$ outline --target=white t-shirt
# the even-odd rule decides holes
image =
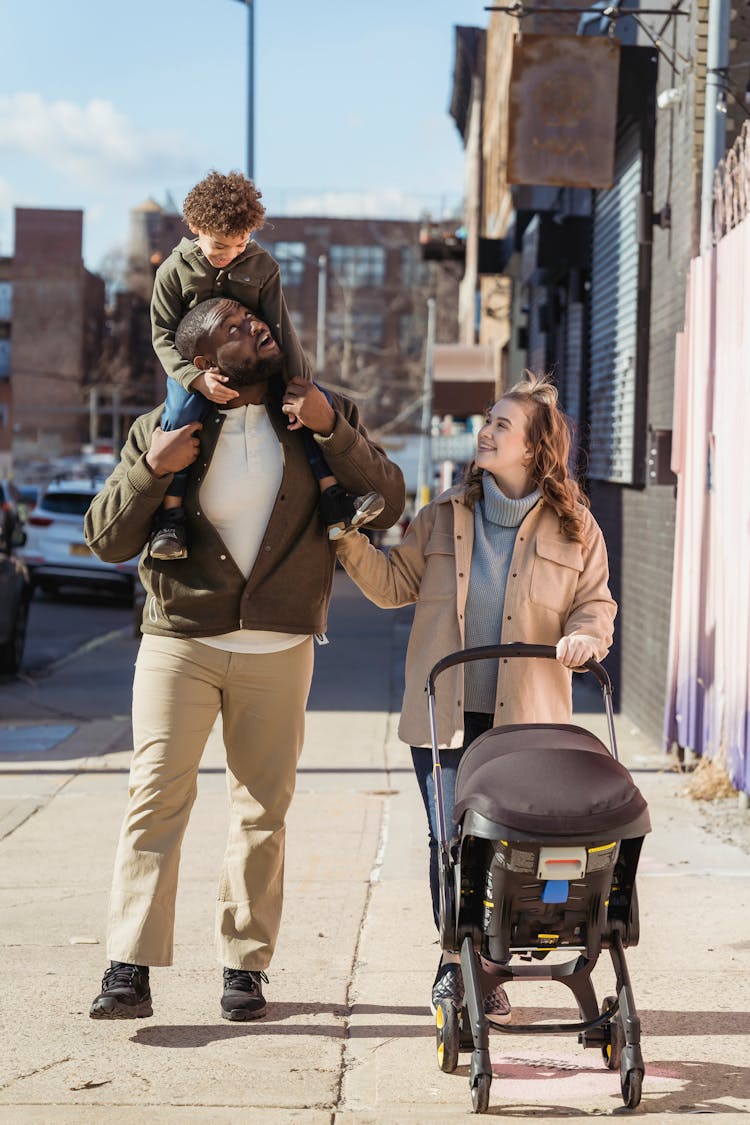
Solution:
[[[201,510],[218,532],[237,566],[247,580],[253,568],[283,477],[283,457],[280,444],[263,405],[246,405],[227,410],[213,456],[200,490]],[[198,638],[202,643],[229,651],[251,653],[267,653],[285,650],[302,642],[308,635],[259,630],[239,629],[228,633],[206,638]]]

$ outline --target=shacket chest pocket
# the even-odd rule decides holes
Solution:
[[[546,537],[537,537],[535,546],[530,587],[530,598],[532,602],[561,614],[565,614],[570,609],[584,564],[582,548],[579,544]]]
[[[446,599],[455,599],[456,591],[454,543],[452,535],[442,532],[433,532],[424,549],[425,567],[419,591],[419,601]]]

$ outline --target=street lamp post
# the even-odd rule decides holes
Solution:
[[[237,0],[248,8],[248,77],[247,110],[247,175],[249,179],[254,180],[254,0]]]
[[[317,306],[316,345],[316,372],[319,377],[323,375],[325,366],[326,332],[327,270],[327,254],[321,253],[318,258],[318,283]]]
[[[427,299],[427,327],[425,353],[425,361],[420,440],[419,449],[417,490],[415,501],[415,511],[419,511],[430,500],[432,470],[431,449],[431,434],[433,391],[433,369],[434,357],[436,302],[434,296]]]

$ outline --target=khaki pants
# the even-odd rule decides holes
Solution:
[[[285,832],[285,817],[294,791],[297,761],[303,744],[305,710],[313,669],[312,637],[287,651],[267,654],[232,654],[195,641],[144,635],[137,658],[133,694],[134,753],[130,774],[130,796],[118,844],[110,905],[108,947],[109,959],[159,967],[172,964],[174,912],[181,844],[196,793],[199,764],[209,733],[220,711],[222,716],[230,807],[229,833],[218,894],[216,921],[217,952],[220,963],[230,968],[263,969],[270,963],[279,929],[282,905]]]

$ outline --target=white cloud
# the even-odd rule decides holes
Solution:
[[[12,234],[12,224],[11,215],[13,194],[10,184],[0,176],[0,256],[9,255],[11,250]]]
[[[173,175],[192,170],[196,159],[186,151],[184,140],[176,133],[137,129],[107,100],[95,98],[82,107],[69,101],[46,101],[39,93],[18,93],[0,98],[0,151],[34,157],[76,182],[88,184],[105,179],[121,182],[123,178],[140,177],[147,171],[151,175],[167,172]]]
[[[362,192],[334,192],[308,193],[296,196],[289,192],[284,201],[284,209],[287,213],[297,215],[340,217],[345,218],[384,218],[419,219],[425,212],[424,200],[395,189],[385,189],[380,191]]]

